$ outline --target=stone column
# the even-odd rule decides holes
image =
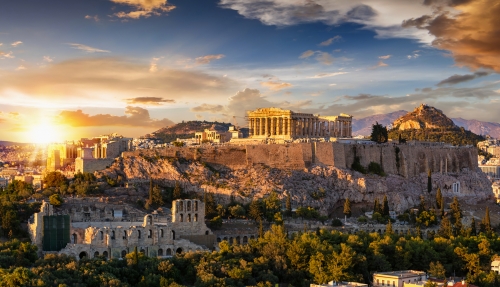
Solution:
[[[294,122],[292,118],[290,118],[292,117],[288,118],[288,131],[287,131],[289,136],[292,137],[294,136],[293,128],[293,124]]]
[[[271,117],[270,120],[270,126],[269,130],[272,137],[273,136],[275,131],[275,126],[274,122],[275,118],[273,117]]]
[[[298,134],[301,138],[303,135],[303,118],[299,118],[298,121]]]

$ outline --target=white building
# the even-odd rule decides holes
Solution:
[[[422,271],[408,270],[401,271],[381,272],[373,273],[373,286],[382,287],[403,287],[405,283],[415,283],[426,279],[426,273]]]

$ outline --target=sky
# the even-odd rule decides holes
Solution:
[[[423,103],[437,107],[450,116],[499,123],[500,88],[500,2],[496,0],[169,0],[50,0],[38,1],[19,0],[2,2],[0,13],[0,140],[23,142],[56,142],[113,133],[137,137],[181,121],[199,120],[232,122],[244,128],[246,111],[262,107],[279,107],[295,111],[326,115],[350,114],[355,118],[402,110],[411,110]]]

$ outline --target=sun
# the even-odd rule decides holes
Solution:
[[[44,119],[37,124],[32,127],[29,132],[30,142],[38,144],[45,144],[59,142],[61,141],[62,135],[60,128],[46,119]]]

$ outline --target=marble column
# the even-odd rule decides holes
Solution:
[[[267,138],[269,129],[268,124],[268,119],[266,116],[264,119],[264,134]]]

